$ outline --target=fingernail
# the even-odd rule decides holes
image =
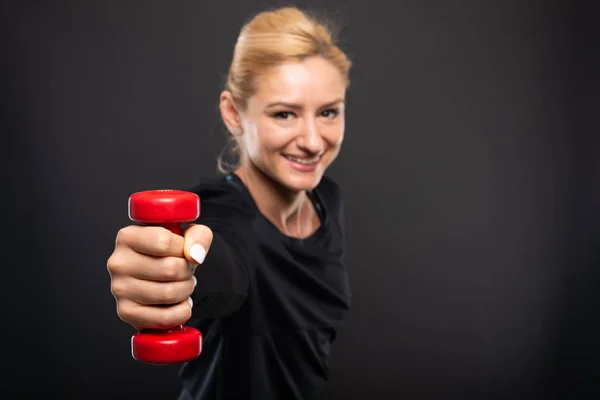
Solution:
[[[206,255],[206,251],[203,246],[199,244],[195,244],[191,246],[190,251],[190,255],[199,265],[203,262]]]
[[[193,274],[192,278],[194,282],[194,287],[196,287],[197,283],[197,279]]]
[[[189,304],[190,304],[190,308],[193,308],[193,301],[191,297],[187,297],[189,298],[187,299]]]

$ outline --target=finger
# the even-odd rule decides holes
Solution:
[[[118,300],[126,299],[141,305],[173,305],[185,300],[192,294],[196,283],[196,277],[191,277],[185,281],[167,282],[158,282],[146,280],[140,280],[128,277],[113,281],[112,289],[113,294]]]
[[[193,264],[202,264],[213,240],[213,234],[210,228],[204,225],[199,225],[191,225],[187,227],[184,233],[184,244],[183,249],[185,257]]]
[[[158,226],[142,226],[132,225],[120,230],[117,236],[117,246],[129,247],[136,252],[152,256],[157,256],[161,257],[168,256],[183,256],[183,237],[179,235],[174,234],[165,228]]]
[[[124,247],[113,254],[109,260],[109,270],[113,276],[123,275],[143,280],[148,280],[162,282],[184,281],[188,279],[192,276],[193,270],[190,266],[191,263],[182,256],[176,257],[172,256],[162,257],[149,256],[144,254],[137,253],[130,248]]]
[[[120,301],[117,312],[121,320],[133,326],[139,330],[146,329],[166,329],[179,326],[187,322],[192,317],[192,302],[191,298],[187,298],[179,303],[171,306],[150,306],[138,304],[129,300]]]

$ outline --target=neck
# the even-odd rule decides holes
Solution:
[[[241,179],[253,198],[260,212],[280,230],[286,235],[299,238],[309,236],[315,229],[315,225],[318,225],[318,218],[307,195],[306,191],[292,191],[280,184],[248,162],[244,162],[234,173]]]

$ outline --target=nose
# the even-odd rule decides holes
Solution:
[[[324,142],[323,138],[320,133],[317,122],[313,119],[307,121],[302,134],[297,138],[297,143],[300,149],[301,149],[312,154],[317,154],[321,152],[323,148]]]

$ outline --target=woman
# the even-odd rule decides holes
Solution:
[[[259,14],[243,27],[236,45],[226,87],[220,97],[220,110],[240,161],[230,170],[224,170],[225,163],[219,162],[225,177],[204,180],[192,189],[201,198],[201,217],[179,237],[159,227],[128,226],[119,232],[115,249],[107,263],[120,319],[139,329],[185,324],[199,329],[203,335],[203,349],[200,357],[182,366],[182,399],[315,399],[324,397],[330,347],[349,307],[350,293],[347,272],[342,262],[343,244],[342,202],[338,186],[323,174],[339,153],[344,135],[344,101],[349,82],[350,61],[333,42],[330,33],[323,25],[295,8],[283,8]]]

